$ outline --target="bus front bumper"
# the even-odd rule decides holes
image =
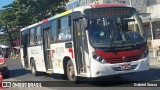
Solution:
[[[149,57],[145,57],[147,58],[136,60],[138,61],[129,62],[121,63],[111,64],[107,63],[103,64],[97,61],[92,58],[91,59],[91,65],[90,72],[91,76],[90,77],[94,78],[94,77],[109,76],[113,75],[126,74],[137,72],[148,70],[149,70]],[[123,70],[121,69],[121,65],[125,65],[123,64],[127,64],[131,65],[131,68],[127,70]]]

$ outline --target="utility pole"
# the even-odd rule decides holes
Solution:
[[[152,20],[150,16],[150,28],[151,32],[152,44],[153,53],[154,59],[156,57],[154,45],[154,40],[153,33]]]
[[[129,3],[132,8],[132,0],[129,0]]]

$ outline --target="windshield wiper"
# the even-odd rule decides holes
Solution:
[[[124,30],[122,30],[122,28],[116,25],[117,24],[113,21],[115,27],[117,28],[117,31],[116,31],[116,30],[112,31],[111,36],[111,42],[109,46],[109,48],[111,48],[115,39],[117,36],[116,32],[117,34],[117,32],[118,30],[118,32],[122,31],[122,35],[124,35],[125,39],[126,37],[128,42],[129,40],[129,42],[134,44],[134,46],[137,46],[137,44],[135,40],[128,36]]]
[[[110,43],[109,48],[111,48],[113,43],[113,38],[114,40],[113,36],[115,36],[116,32],[116,30],[112,29],[111,35],[109,37],[111,38],[111,42]],[[109,27],[108,29],[111,31]],[[115,24],[114,20],[113,23]],[[112,24],[111,23],[111,25],[112,25]]]
[[[135,44],[133,45],[137,46],[137,44],[135,40],[128,36],[128,34],[125,34],[127,33],[123,30],[122,29],[122,28],[118,26],[119,30],[122,30],[120,31],[124,32],[125,35],[123,36],[127,37],[127,41],[129,41],[129,42]],[[130,40],[131,40],[132,41],[130,41]]]
[[[117,36],[117,30],[119,33],[119,29],[118,29],[116,24],[114,20],[113,23],[114,23],[113,27],[116,27],[116,29],[112,29],[111,38],[111,42],[109,46],[109,48],[111,48],[115,39]]]
[[[125,35],[127,38],[129,42],[131,40],[134,45],[137,46],[137,45],[136,41],[127,35],[125,31]]]

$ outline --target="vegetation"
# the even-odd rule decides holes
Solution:
[[[0,31],[3,31],[4,33],[7,37],[9,41],[11,46],[13,46],[12,43],[12,39],[18,36],[14,33],[19,32],[20,29],[24,27],[32,24],[47,18],[52,16],[58,13],[65,11],[65,9],[64,7],[66,2],[68,2],[68,0],[15,0],[12,4],[2,7],[5,9],[1,10],[0,11]],[[2,40],[0,40],[0,41],[4,41]]]

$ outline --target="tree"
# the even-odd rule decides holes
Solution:
[[[52,16],[58,13],[60,13],[64,11],[65,11],[64,5],[65,7],[65,2],[69,0],[16,0],[10,5],[6,6],[6,8],[11,7],[13,11],[15,16],[16,16],[15,21],[16,26],[25,26],[35,23],[44,19]]]
[[[10,40],[10,44],[12,45],[12,40],[11,42],[12,39],[11,34],[14,29],[13,26],[14,28],[14,19],[15,17],[12,13],[12,9],[8,8],[9,9],[2,10],[0,13],[0,30],[3,32],[7,33]]]
[[[68,0],[15,0],[12,4],[6,5],[8,6],[3,7],[4,9],[0,11],[0,31],[2,31],[9,37],[9,41],[12,48],[13,47],[13,43],[12,40],[14,35],[11,34],[16,34],[13,32],[16,32],[20,30],[21,28],[32,24],[42,20],[50,17],[54,15],[62,12],[66,10],[65,9],[64,7],[66,2],[68,2]]]

